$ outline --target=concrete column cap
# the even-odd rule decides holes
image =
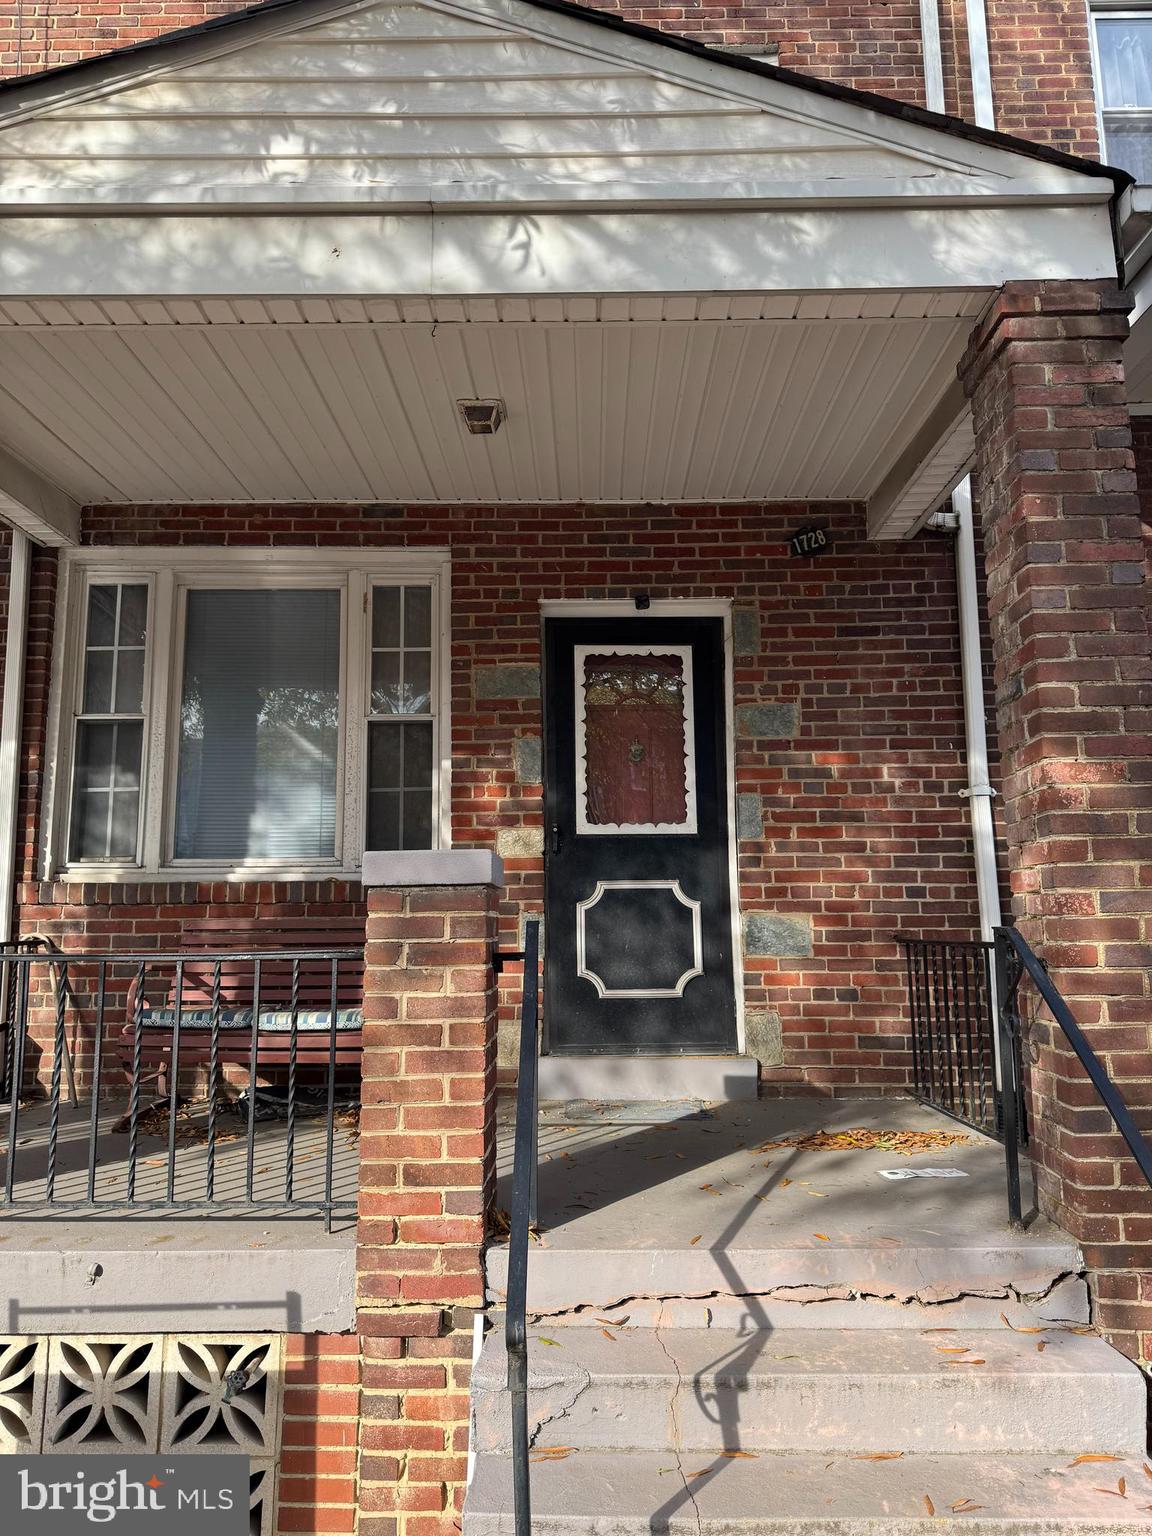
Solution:
[[[491,850],[475,848],[365,852],[361,877],[364,887],[418,887],[441,886],[449,887],[485,885],[500,888],[504,883],[503,860]]]

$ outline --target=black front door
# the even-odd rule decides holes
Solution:
[[[550,1053],[724,1052],[736,1048],[725,721],[726,677],[721,619],[639,617],[547,620],[545,625],[546,1047]]]

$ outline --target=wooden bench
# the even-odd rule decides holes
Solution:
[[[331,1041],[332,961],[322,958],[301,959],[296,965],[283,951],[356,950],[356,957],[341,957],[337,966],[335,1064],[358,1067],[362,1053],[362,1002],[365,930],[364,918],[196,919],[183,924],[179,951],[184,962],[180,998],[179,1067],[211,1062],[213,1018],[218,1016],[216,1063],[251,1066],[255,1033],[255,1063],[260,1069],[291,1066],[293,1024],[296,1020],[296,1067],[327,1067],[333,1059]],[[145,976],[142,999],[137,976],[129,987],[126,1024],[120,1034],[122,1062],[131,1075],[139,1020],[141,1076],[155,1081],[166,1096],[174,1044],[177,998],[177,963],[168,959]],[[259,1020],[252,1017],[256,962],[237,955],[260,956]]]

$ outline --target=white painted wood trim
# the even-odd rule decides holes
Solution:
[[[11,540],[2,701],[0,705],[0,943],[10,942],[13,932],[20,775],[20,754],[29,600],[31,551],[29,536],[22,530],[14,528]]]
[[[0,516],[38,544],[59,547],[78,544],[80,535],[80,505],[53,483],[0,445]]]
[[[576,807],[576,834],[605,836],[622,835],[695,835],[697,831],[696,749],[692,650],[689,646],[621,643],[617,644],[577,644],[574,648]],[[587,814],[587,736],[585,663],[592,654],[616,656],[644,655],[677,656],[683,665],[682,719],[685,751],[684,770],[686,813],[682,823],[599,824],[589,821]]]
[[[433,716],[434,744],[450,741],[450,553],[442,549],[235,549],[213,545],[154,548],[107,546],[67,549],[61,560],[62,598],[57,610],[49,709],[50,764],[41,855],[41,877],[102,883],[220,880],[230,882],[356,877],[361,865],[364,837],[362,786],[349,787],[349,777],[361,773],[367,720],[354,712],[353,676],[364,672],[364,630],[369,620],[361,599],[373,575],[429,584],[432,594],[437,692]],[[337,847],[334,858],[301,864],[260,860],[225,865],[208,861],[174,861],[172,854],[176,780],[175,719],[180,704],[185,598],[190,587],[319,585],[338,584],[342,601],[341,743],[345,767],[338,784]],[[146,581],[150,588],[150,627],[144,698],[145,747],[139,864],[68,864],[67,857],[74,707],[82,666],[83,604],[88,585],[97,580]],[[450,782],[433,784],[433,828],[444,848],[445,821],[450,821]],[[358,701],[365,703],[361,676]],[[360,613],[352,608],[359,593]]]

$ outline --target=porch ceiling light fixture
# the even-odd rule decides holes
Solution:
[[[472,435],[495,435],[506,416],[506,409],[503,401],[499,399],[476,400],[460,399],[456,403],[467,429]]]

